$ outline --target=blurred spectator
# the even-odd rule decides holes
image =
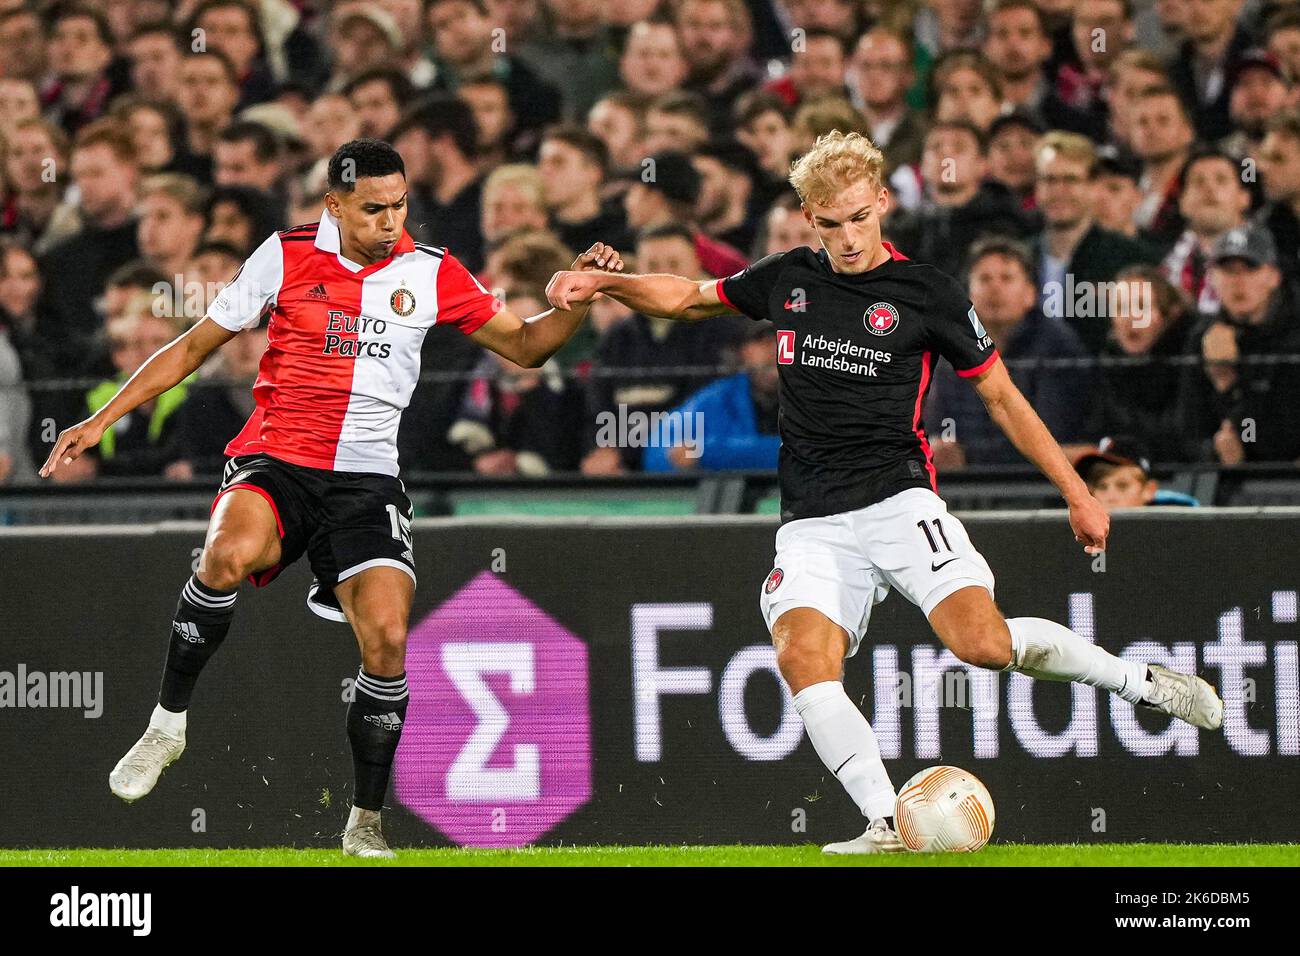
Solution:
[[[184,269],[194,254],[204,230],[206,198],[201,186],[191,178],[176,173],[164,173],[145,178],[140,185],[137,213],[137,244],[142,258],[174,282],[183,275]]]
[[[180,67],[176,101],[185,117],[188,152],[202,168],[202,180],[211,181],[212,157],[219,136],[230,123],[239,97],[239,90],[235,68],[228,58],[216,51],[184,53]]]
[[[710,471],[776,468],[781,441],[778,432],[778,408],[779,374],[773,359],[776,347],[775,328],[770,322],[754,323],[745,332],[738,348],[742,371],[713,383],[696,392],[671,412],[675,415],[703,422],[696,435],[697,447],[691,448],[684,443],[670,447],[656,444],[644,450],[644,471],[651,472],[701,470]]]
[[[954,277],[962,274],[970,244],[979,236],[987,233],[1023,238],[1029,227],[1014,196],[1006,186],[987,178],[987,158],[984,134],[967,120],[944,120],[935,122],[927,132],[920,171],[925,190],[923,203],[918,209],[899,211],[886,223],[886,232],[897,248],[910,258],[931,263]]]
[[[651,19],[637,22],[629,29],[619,64],[619,76],[623,86],[630,91],[653,97],[678,89],[686,78],[689,67],[683,53],[681,40],[672,23],[664,20]]]
[[[350,99],[341,93],[326,93],[312,101],[304,119],[303,131],[307,140],[311,159],[325,164],[338,147],[349,141],[361,137],[361,120]]]
[[[169,445],[175,426],[174,414],[186,398],[188,382],[184,382],[141,405],[105,432],[98,445],[69,465],[63,481],[80,481],[97,475],[124,477],[160,476],[170,457]],[[151,356],[174,339],[178,332],[176,320],[155,314],[153,295],[133,299],[124,315],[110,320],[107,326],[109,349],[116,374],[93,388],[86,394],[85,416],[92,415],[104,407],[127,379]]]
[[[438,66],[436,88],[454,92],[465,79],[487,76],[494,76],[506,84],[510,98],[510,108],[522,132],[528,132],[534,142],[543,129],[561,118],[562,103],[559,91],[519,57],[505,52],[498,52],[493,33],[497,25],[490,16],[483,0],[430,0],[427,10]]]
[[[988,174],[991,179],[1007,187],[1018,201],[1022,210],[1031,211],[1035,205],[1035,148],[1039,138],[1044,132],[1043,127],[1028,112],[1018,109],[998,117],[990,126],[988,138]]]
[[[1156,54],[1146,49],[1128,49],[1115,59],[1109,89],[1109,133],[1112,147],[1125,154],[1133,149],[1133,138],[1138,103],[1147,91],[1169,86],[1170,82],[1166,66]]]
[[[1097,150],[1093,171],[1090,204],[1093,216],[1101,227],[1134,240],[1138,234],[1135,215],[1142,198],[1140,187],[1141,168],[1138,163],[1120,152],[1112,145]]]
[[[695,153],[691,161],[700,177],[700,192],[695,209],[695,217],[704,233],[739,250],[749,250],[753,244],[757,229],[753,206],[755,184],[760,174],[753,156],[747,150],[735,143],[720,142],[709,144]]]
[[[966,50],[958,50],[947,53],[936,62],[931,77],[931,94],[935,119],[940,122],[968,122],[986,134],[991,123],[1002,111],[1002,95],[1000,78],[991,64],[978,53]]]
[[[410,82],[400,70],[389,67],[378,67],[366,71],[350,79],[343,89],[343,93],[348,98],[359,121],[361,136],[384,138],[397,126],[402,116],[403,104],[409,102],[412,96],[412,87]]]
[[[1241,171],[1233,159],[1225,154],[1210,149],[1192,153],[1183,170],[1178,208],[1187,226],[1161,264],[1165,275],[1187,295],[1202,314],[1217,312],[1219,303],[1214,289],[1207,280],[1209,254],[1219,238],[1230,230],[1244,225],[1251,202],[1250,194],[1240,179]]]
[[[477,473],[485,475],[542,475],[557,471],[576,471],[582,451],[584,405],[582,391],[566,380],[554,358],[538,369],[525,369],[493,353],[485,353],[466,391],[459,416],[450,429],[449,440],[463,449]],[[507,301],[510,308],[520,315],[536,315],[549,308],[543,293],[513,293]]]
[[[765,256],[805,246],[817,251],[821,249],[820,239],[804,213],[798,196],[792,189],[788,194],[781,196],[770,208],[764,223],[765,234],[758,250],[753,257],[755,261]]]
[[[890,180],[899,166],[919,164],[926,124],[923,114],[908,107],[905,96],[915,77],[910,46],[906,38],[883,26],[878,26],[861,35],[854,52],[849,73],[853,104],[865,115],[871,140],[884,151],[886,160],[885,177]],[[788,157],[783,160],[783,167],[788,169]]]
[[[683,400],[689,393],[716,376],[737,336],[737,320],[720,319],[691,323],[637,314],[614,325],[603,336],[589,387],[588,414],[588,451],[581,464],[583,473],[597,476],[639,470],[643,449],[622,441],[621,447],[599,443],[601,425],[626,421],[628,413],[665,411]],[[636,245],[637,268],[640,272],[673,274],[696,278],[704,274],[690,230],[678,224],[667,224],[643,231]]]
[[[612,33],[605,20],[603,3],[598,0],[541,0],[550,29],[529,42],[522,53],[530,59],[541,79],[559,91],[563,107],[562,116],[567,121],[580,120],[600,97],[619,85],[619,57]]]
[[[28,480],[34,471],[27,444],[31,406],[24,379],[22,364],[18,350],[10,340],[8,327],[0,320],[0,484]]]
[[[46,78],[48,67],[46,29],[40,15],[32,5],[24,4],[16,5],[10,4],[0,14],[0,67],[4,77],[25,80],[31,83],[39,83]]]
[[[1069,364],[1068,360],[1080,360],[1087,354],[1077,336],[1065,324],[1045,318],[1035,305],[1036,292],[1031,262],[1025,249],[1005,239],[988,239],[977,242],[971,253],[969,294],[977,316],[1005,361],[1011,377],[1060,444],[1078,441],[1087,412],[1090,375],[1088,368]],[[976,391],[945,362],[936,370],[926,414],[929,434],[938,438],[934,443],[934,463],[940,470],[958,468],[968,464],[1009,464],[1021,462],[1022,456],[993,422]],[[1057,367],[1051,360],[1066,360],[1067,364]]]
[[[1140,232],[1156,244],[1168,247],[1182,231],[1183,226],[1178,208],[1178,195],[1181,184],[1181,171],[1190,153],[1195,134],[1190,118],[1182,102],[1171,87],[1154,87],[1140,94],[1133,112],[1132,152],[1143,165],[1140,186],[1143,196],[1136,213],[1136,221]]]
[[[1051,122],[1043,111],[1053,92],[1045,74],[1045,67],[1052,55],[1052,44],[1043,13],[1033,0],[995,0],[986,10],[988,30],[982,45],[982,52],[997,73],[1004,103],[1007,108],[1022,110],[1042,124]]]
[[[1278,59],[1288,76],[1294,80],[1300,77],[1300,10],[1293,6],[1280,6],[1272,12],[1265,24],[1265,48]]]
[[[1126,436],[1114,438],[1104,437],[1096,450],[1086,452],[1075,459],[1074,465],[1077,472],[1084,481],[1090,493],[1109,509],[1167,505],[1194,506],[1198,504],[1196,499],[1181,493],[1161,489],[1158,482],[1151,477],[1151,464],[1145,448],[1135,440]]]
[[[248,121],[236,121],[224,128],[218,135],[213,152],[213,182],[218,186],[246,186],[271,194],[277,193],[284,171],[284,155],[283,144],[275,131],[260,123]]]
[[[1053,96],[1060,104],[1059,111],[1047,117],[1053,125],[1097,139],[1105,138],[1107,125],[1107,101],[1113,66],[1128,48],[1134,36],[1131,0],[1077,0],[1073,5],[1070,29],[1071,42],[1067,57],[1058,65],[1053,82]]]
[[[1246,20],[1237,21],[1243,0],[1193,0],[1183,27],[1185,38],[1170,66],[1170,80],[1185,102],[1194,108],[1196,132],[1201,139],[1212,142],[1220,140],[1231,133],[1229,69],[1255,42]]]
[[[829,96],[845,96],[847,92],[845,82],[848,54],[845,38],[825,28],[811,28],[806,30],[792,52],[790,69],[781,78],[769,82],[764,88],[778,95],[793,107],[804,101]]]
[[[214,188],[206,199],[204,241],[226,243],[238,251],[245,258],[280,225],[275,216],[275,204],[272,198],[259,190],[246,186],[223,186]],[[320,208],[318,204],[308,221],[318,221]],[[296,221],[290,225],[300,224]]]
[[[204,365],[200,376],[186,385],[186,394],[170,419],[168,446],[160,455],[166,462],[163,474],[171,480],[190,480],[198,476],[214,476],[220,474],[227,460],[224,450],[227,443],[240,431],[256,406],[252,389],[267,342],[266,326],[242,331],[218,350],[216,360]]]
[[[0,131],[8,133],[20,122],[41,117],[40,102],[34,85],[29,80],[13,78],[0,78],[0,108],[4,109],[0,117]]]
[[[58,281],[47,282],[39,311],[40,331],[60,352],[63,369],[79,372],[83,367],[85,342],[97,333],[101,321],[92,304],[103,289],[106,278],[115,268],[137,258],[136,227],[133,217],[139,173],[130,132],[106,119],[86,127],[79,134],[71,152],[70,172],[79,199],[78,208],[82,225],[77,232],[52,247],[41,259],[42,274],[58,277]]]
[[[697,225],[695,211],[702,188],[701,177],[687,156],[678,152],[662,152],[650,157],[644,170],[634,178],[624,198],[628,227],[638,231],[667,223],[680,224],[693,238],[696,256],[706,274],[718,278],[731,275],[748,265],[748,259],[739,250],[704,233]]]
[[[1229,465],[1247,461],[1295,461],[1300,458],[1300,433],[1293,410],[1300,406],[1300,366],[1292,362],[1269,362],[1269,357],[1300,354],[1300,316],[1297,312],[1294,289],[1282,282],[1271,237],[1265,228],[1254,225],[1232,230],[1221,237],[1212,252],[1210,278],[1222,305],[1218,314],[1202,320],[1192,338],[1203,360],[1204,380],[1209,386],[1201,389],[1203,404],[1197,409],[1202,437],[1211,434],[1214,458]]]
[[[184,135],[184,118],[178,107],[168,101],[144,99],[131,93],[114,101],[111,118],[127,126],[131,133],[142,173],[171,172],[182,173],[201,180],[210,172],[210,165],[189,155]]]
[[[514,144],[515,130],[515,119],[510,109],[508,90],[502,82],[492,78],[482,78],[463,82],[457,92],[457,97],[470,107],[477,133],[475,153],[475,165],[481,171],[489,171],[498,165],[514,157],[517,151]]]
[[[338,90],[352,78],[369,70],[391,64],[409,41],[403,38],[393,17],[378,5],[363,1],[336,4],[330,13],[327,42],[331,51],[333,71],[329,89]]]
[[[1300,112],[1292,110],[1280,113],[1269,121],[1258,155],[1258,171],[1263,192],[1267,202],[1257,218],[1270,232],[1279,255],[1278,265],[1287,281],[1294,283],[1300,282]]]
[[[750,54],[751,18],[745,0],[681,0],[672,11],[688,66],[688,77],[684,88],[702,95],[706,103],[710,129],[715,133],[726,133],[737,98],[756,85],[758,71]]]
[[[48,55],[54,78],[42,91],[42,102],[46,116],[61,125],[71,135],[103,115],[114,95],[124,91],[124,87],[110,69],[113,59],[113,38],[107,20],[97,8],[77,3],[57,4],[47,16],[49,34]]]
[[[1037,205],[1043,220],[1043,233],[1033,242],[1032,253],[1036,265],[1042,311],[1050,318],[1067,321],[1090,353],[1095,355],[1105,342],[1107,329],[1104,299],[1107,286],[1123,266],[1146,261],[1149,251],[1135,241],[1101,228],[1091,214],[1091,181],[1095,168],[1095,152],[1090,141],[1080,134],[1055,131],[1041,138],[1036,155]]]
[[[1123,269],[1116,277],[1114,296],[1109,303],[1110,333],[1101,354],[1104,363],[1098,370],[1090,413],[1084,431],[1087,438],[1097,440],[1106,435],[1122,434],[1136,437],[1164,461],[1195,460],[1195,445],[1188,440],[1188,425],[1184,415],[1187,369],[1177,361],[1184,353],[1194,313],[1182,292],[1167,280],[1156,265],[1138,265]]]
[[[1284,110],[1294,107],[1296,103],[1296,92],[1276,57],[1265,51],[1257,48],[1246,52],[1234,65],[1230,74],[1230,86],[1229,113],[1235,129],[1220,141],[1220,148],[1239,163],[1255,155],[1263,138],[1266,124],[1271,117]]]
[[[789,174],[794,147],[789,113],[779,98],[767,93],[748,94],[738,102],[736,114],[736,138],[755,155],[764,176],[757,189],[758,195],[765,201],[789,189],[786,178]]]
[[[543,181],[543,193],[553,230],[570,250],[580,254],[596,242],[604,242],[621,249],[627,249],[628,218],[617,202],[602,202],[602,189],[608,169],[608,152],[603,141],[580,126],[570,124],[549,129],[541,143],[537,166]]]
[[[629,91],[620,91],[607,95],[594,104],[587,117],[587,128],[605,143],[612,169],[623,170],[635,167],[645,155],[644,143],[646,111],[650,102],[645,96]]]
[[[644,149],[650,153],[670,150],[689,153],[706,142],[710,135],[709,115],[705,101],[697,94],[682,92],[671,92],[652,99],[646,110]]]
[[[495,245],[516,231],[527,230],[546,230],[548,222],[544,197],[545,189],[543,178],[534,166],[522,163],[499,166],[484,180],[481,202],[481,230],[485,243]]]
[[[176,101],[179,89],[179,76],[182,58],[176,29],[165,21],[156,21],[137,27],[127,45],[132,84],[135,90],[164,101]]]
[[[257,9],[249,0],[201,0],[191,16],[186,33],[192,37],[202,37],[207,46],[224,54],[233,65],[239,88],[238,109],[271,99],[275,94],[276,81],[263,55],[263,46]]]
[[[0,179],[6,186],[0,214],[0,232],[35,246],[46,232],[62,197],[61,177],[66,178],[68,157],[68,141],[59,126],[40,118],[18,120],[3,136],[4,174]]]
[[[416,241],[447,248],[472,272],[481,271],[484,260],[484,242],[481,227],[482,178],[475,162],[478,132],[470,107],[456,97],[441,95],[426,99],[404,116],[391,133],[391,139],[406,165],[410,204],[406,229]]]

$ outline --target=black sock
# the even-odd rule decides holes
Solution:
[[[395,677],[382,677],[370,674],[361,669],[356,683],[354,699],[347,711],[347,730],[353,756],[355,782],[354,805],[362,809],[381,811],[409,700],[405,672]]]
[[[238,590],[220,591],[204,585],[195,574],[183,587],[172,625],[170,641],[158,702],[168,711],[180,712],[188,709],[196,681],[204,666],[218,648],[229,630]]]

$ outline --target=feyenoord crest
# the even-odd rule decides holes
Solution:
[[[899,314],[896,308],[887,302],[877,302],[869,307],[864,316],[864,323],[867,330],[873,334],[881,336],[888,334],[896,327],[899,321]]]
[[[394,291],[390,298],[390,307],[395,314],[405,317],[411,315],[415,309],[416,303],[413,293],[403,285]]]
[[[780,585],[783,579],[783,572],[781,568],[774,568],[769,575],[765,583],[764,589],[767,594],[773,593]]]

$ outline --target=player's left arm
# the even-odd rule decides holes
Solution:
[[[1058,488],[1068,505],[1072,530],[1087,552],[1093,554],[1104,551],[1109,530],[1109,517],[1104,506],[1092,496],[1050,431],[1011,379],[1002,360],[996,359],[988,368],[971,378],[992,419],[1018,450]]]
[[[481,345],[524,367],[531,368],[540,367],[571,338],[586,316],[591,303],[589,299],[565,309],[553,308],[528,318],[523,318],[504,307],[471,334],[471,338]],[[617,273],[623,269],[623,261],[617,251],[603,243],[596,243],[574,261],[570,271],[599,270]]]

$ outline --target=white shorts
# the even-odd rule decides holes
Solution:
[[[866,508],[828,516],[795,520],[784,524],[777,533],[775,566],[761,587],[760,604],[769,632],[783,612],[800,607],[814,608],[842,627],[849,636],[848,658],[856,653],[865,634],[872,607],[895,588],[927,615],[945,598],[965,586],[982,586],[993,596],[994,579],[988,564],[971,543],[962,523],[948,512],[944,501],[928,489],[913,487]]]

